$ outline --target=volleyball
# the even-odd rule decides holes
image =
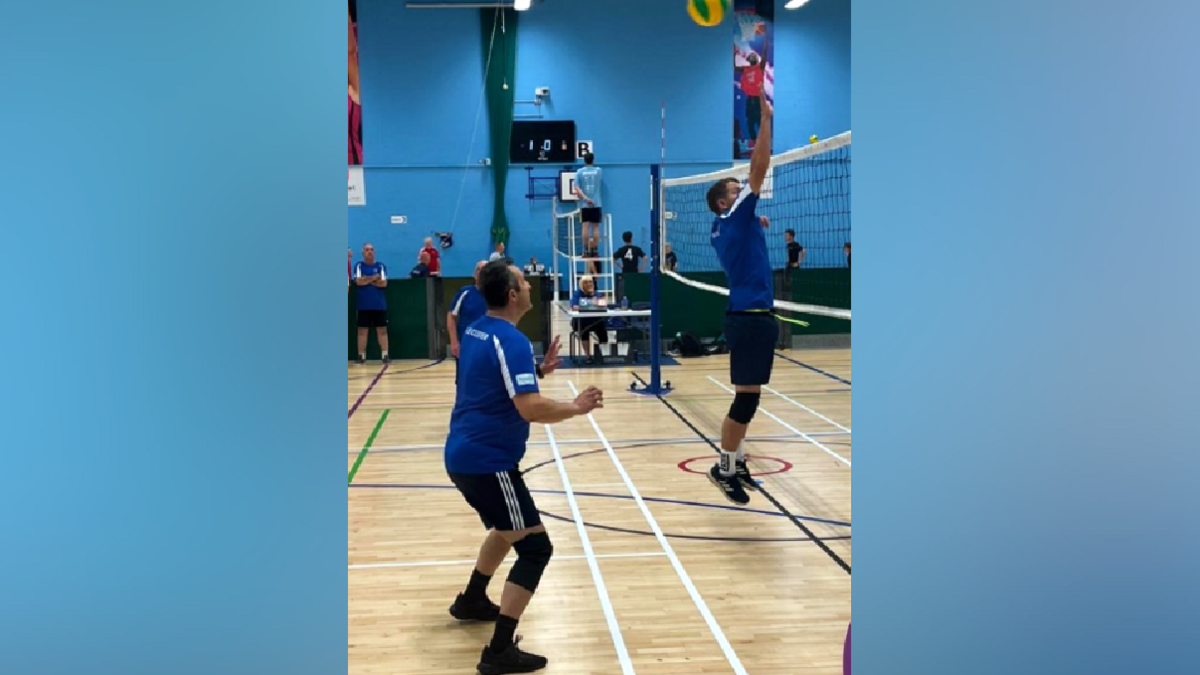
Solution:
[[[701,26],[710,27],[720,24],[729,8],[729,0],[687,0],[689,14],[694,21]]]

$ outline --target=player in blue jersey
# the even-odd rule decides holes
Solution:
[[[455,383],[457,384],[460,347],[463,334],[468,327],[487,312],[486,303],[479,288],[480,272],[488,261],[479,261],[474,268],[474,284],[467,284],[460,288],[451,303],[451,308],[447,315],[446,321],[452,354],[456,361],[456,376]]]
[[[559,367],[559,340],[555,337],[540,367],[535,361],[532,344],[515,325],[531,307],[530,288],[519,269],[501,260],[487,263],[480,272],[479,285],[489,311],[464,331],[459,350],[461,372],[445,450],[445,464],[449,477],[489,530],[466,590],[457,597],[449,612],[457,619],[496,621],[493,639],[483,650],[477,670],[485,675],[532,672],[546,666],[546,658],[519,650],[513,637],[518,621],[532,596],[554,550],[517,465],[525,454],[530,423],[551,424],[603,407],[602,391],[590,386],[572,402],[559,402],[540,396],[537,379]],[[485,588],[511,548],[518,554],[508,577],[498,607],[488,599]]]
[[[731,380],[735,389],[734,401],[722,424],[719,462],[709,471],[709,478],[730,501],[740,505],[750,502],[746,489],[757,489],[746,464],[742,443],[759,403],[761,386],[769,383],[778,331],[773,311],[773,280],[763,229],[768,222],[756,215],[756,205],[770,164],[772,107],[763,97],[759,133],[751,159],[747,182],[743,185],[735,178],[723,179],[712,186],[707,193],[707,205],[716,214],[711,231],[711,240],[728,280],[730,296],[725,323],[725,334],[730,353]]]

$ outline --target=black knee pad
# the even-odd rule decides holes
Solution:
[[[729,417],[740,424],[749,424],[753,418],[757,410],[761,394],[757,393],[737,392],[728,414]]]
[[[507,580],[531,592],[535,592],[543,573],[553,554],[553,546],[548,536],[544,531],[527,536],[513,545],[519,557],[509,572]]]

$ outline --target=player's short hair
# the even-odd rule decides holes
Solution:
[[[622,240],[627,244],[631,244],[633,235],[631,231],[625,231],[622,235]]]
[[[517,278],[509,268],[508,263],[502,259],[488,262],[480,272],[479,283],[480,288],[489,309],[502,309],[508,305],[510,291],[518,290]]]
[[[785,234],[789,234],[793,236],[794,238],[795,234],[795,230],[790,228],[785,230]]]
[[[707,203],[711,211],[720,216],[722,211],[718,202],[721,198],[725,197],[726,186],[731,182],[738,182],[737,178],[725,178],[712,185],[707,193]]]
[[[586,164],[591,166],[594,162],[594,154],[590,152],[584,154],[583,158]]]
[[[844,245],[845,250],[846,249],[850,249],[851,248],[851,244],[850,242],[846,242]]]

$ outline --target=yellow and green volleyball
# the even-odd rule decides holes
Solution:
[[[729,7],[729,0],[687,0],[688,13],[697,24],[707,27],[716,26],[722,22]]]

